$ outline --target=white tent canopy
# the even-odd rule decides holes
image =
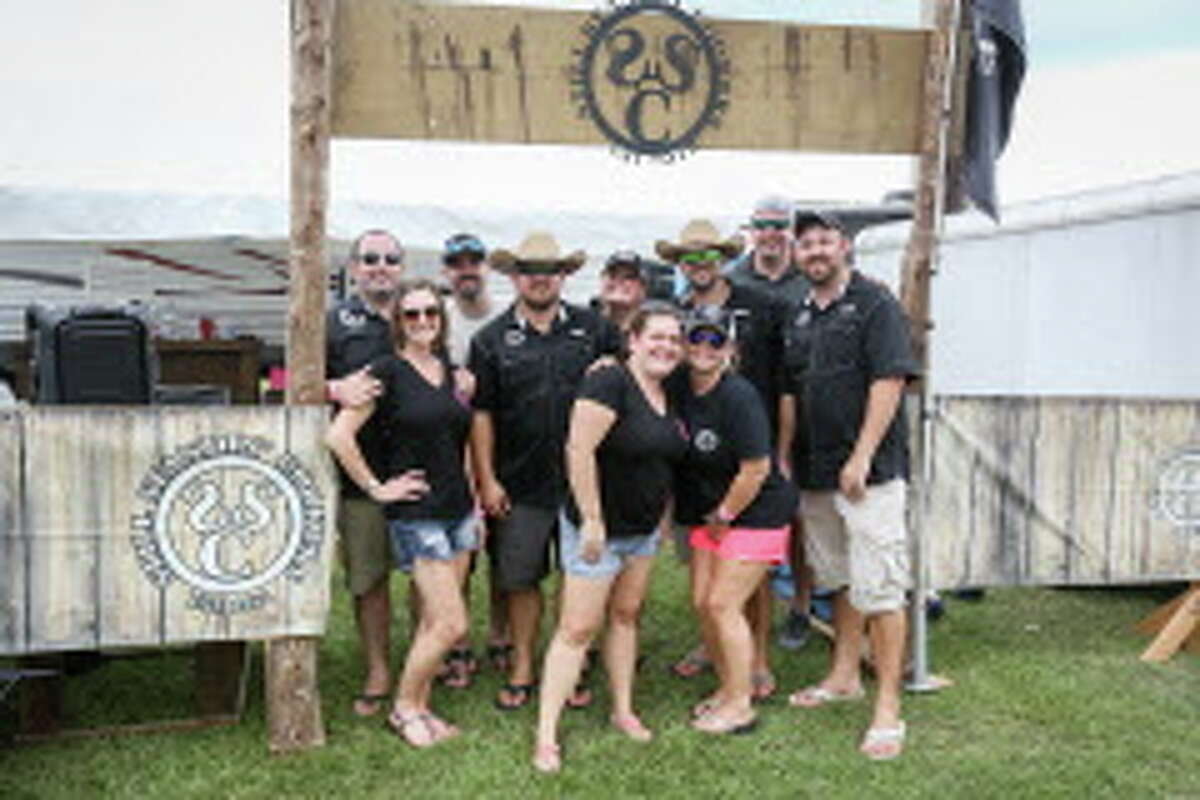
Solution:
[[[999,226],[977,214],[948,218],[941,247],[941,266],[932,288],[933,329],[930,370],[934,392],[940,395],[1066,396],[1189,398],[1200,396],[1200,368],[1191,331],[1200,290],[1200,171],[1008,207]],[[896,286],[908,223],[877,228],[863,234],[856,243],[860,267]]]

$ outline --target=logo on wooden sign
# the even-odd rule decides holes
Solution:
[[[272,583],[280,578],[300,581],[321,552],[324,536],[324,504],[319,488],[307,468],[288,452],[271,457],[272,443],[264,438],[232,434],[205,436],[157,459],[140,483],[135,494],[146,506],[132,516],[132,542],[143,572],[151,582],[163,589],[177,579],[190,589],[189,606],[205,613],[224,615],[262,608],[271,598]]]
[[[730,67],[723,42],[692,13],[680,8],[677,0],[629,0],[609,11],[593,13],[583,28],[584,46],[574,51],[577,59],[572,71],[572,98],[578,105],[581,117],[590,118],[604,137],[633,161],[645,157],[668,162],[684,157],[688,151],[693,150],[705,129],[718,127],[728,105]]]
[[[1152,496],[1152,508],[1177,527],[1200,529],[1200,450],[1185,450],[1164,461],[1159,469],[1157,480]]]

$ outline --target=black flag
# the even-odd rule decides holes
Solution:
[[[976,206],[998,222],[999,212],[995,179],[995,162],[1008,142],[1013,116],[1013,109],[1026,69],[1024,28],[1019,0],[972,0],[973,49],[967,91],[965,163],[964,176],[966,194]]]

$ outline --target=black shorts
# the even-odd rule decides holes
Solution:
[[[508,516],[502,519],[489,518],[489,535],[487,541],[487,548],[498,589],[510,591],[536,588],[550,571],[550,543],[558,538],[558,509],[546,509],[528,505],[514,504]]]

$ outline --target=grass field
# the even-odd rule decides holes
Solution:
[[[865,703],[810,711],[792,710],[779,698],[761,707],[762,723],[753,735],[715,739],[695,733],[686,724],[687,708],[709,684],[709,677],[683,682],[665,669],[693,637],[683,571],[670,558],[660,558],[643,628],[643,651],[648,657],[638,680],[638,706],[658,737],[650,745],[638,745],[609,730],[604,692],[592,709],[565,714],[563,773],[547,778],[527,766],[535,711],[500,713],[490,705],[500,677],[486,670],[465,693],[439,689],[438,708],[465,729],[465,736],[430,751],[415,752],[384,731],[379,720],[358,720],[348,709],[360,673],[346,596],[339,590],[321,654],[320,686],[329,742],[323,749],[284,758],[267,754],[259,650],[255,657],[247,714],[237,726],[190,732],[82,740],[0,749],[0,798],[192,797],[496,798],[923,797],[958,798],[1200,797],[1200,658],[1183,653],[1164,665],[1145,665],[1136,658],[1146,641],[1131,632],[1132,624],[1171,593],[1164,590],[992,590],[982,603],[950,602],[948,615],[931,628],[933,668],[956,683],[941,693],[905,698],[910,734],[906,755],[896,763],[872,764],[855,751],[869,714]],[[179,652],[114,662],[69,682],[66,700],[72,726],[141,722],[190,714],[191,660]],[[783,691],[819,678],[827,655],[824,643],[815,640],[799,653],[775,652],[775,670]],[[398,599],[407,588],[395,581]]]

